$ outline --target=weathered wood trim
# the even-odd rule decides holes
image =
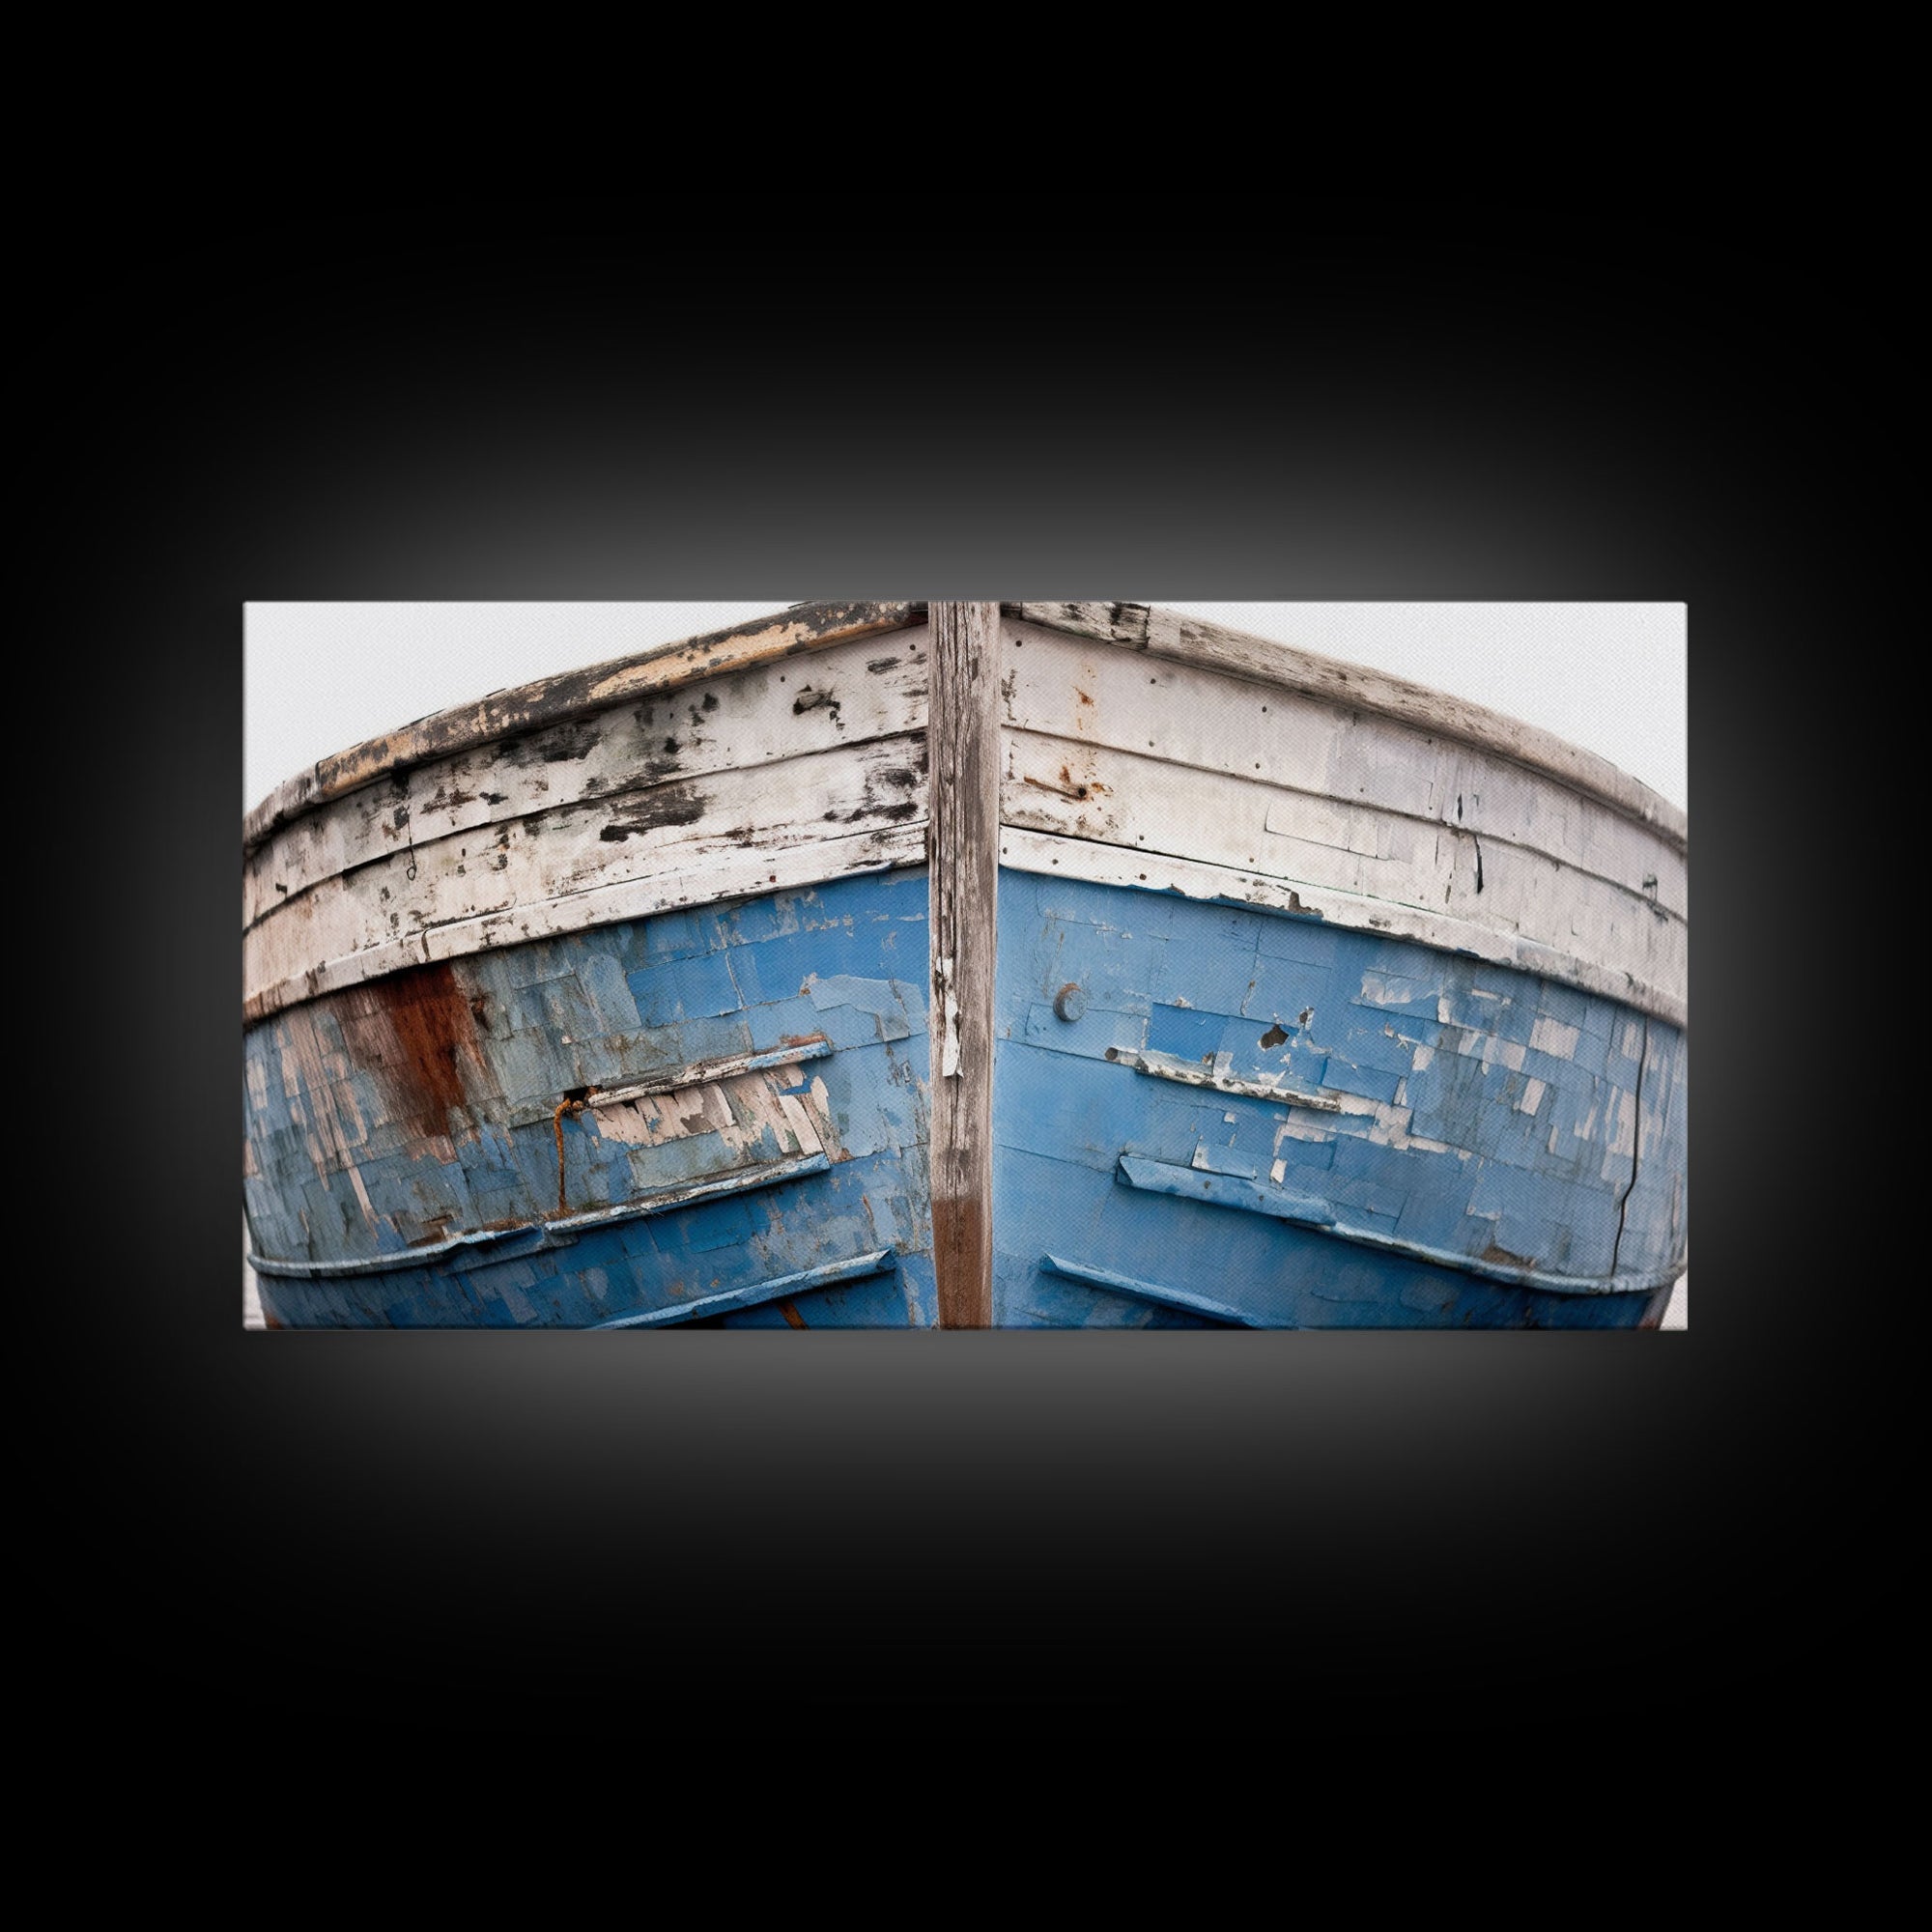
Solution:
[[[1558,780],[1654,829],[1680,852],[1688,850],[1688,818],[1683,811],[1602,757],[1534,726],[1484,707],[1389,674],[1143,605],[1096,603],[1014,603],[1001,608],[1014,619],[1315,696],[1333,703],[1388,716],[1426,732],[1460,739]]]
[[[766,619],[487,696],[472,703],[452,707],[328,757],[286,781],[243,818],[243,850],[251,850],[281,826],[377,779],[426,760],[453,756],[499,737],[569,721],[623,702],[678,688],[688,682],[920,622],[922,606],[913,602],[808,603]]]
[[[1316,696],[1236,677],[1210,667],[1162,660],[1016,623],[1007,629],[1001,679],[1008,786],[1026,785],[1035,805],[1078,805],[1091,836],[1106,837],[1111,777],[1091,760],[1126,753],[1135,760],[1131,791],[1145,805],[1157,793],[1171,797],[1177,814],[1224,779],[1243,779],[1268,798],[1267,824],[1323,843],[1385,855],[1389,819],[1406,818],[1484,841],[1509,840],[1632,889],[1642,889],[1669,911],[1688,911],[1685,858],[1660,831],[1527,765],[1457,737]],[[1257,851],[1242,863],[1272,869]]]
[[[1118,1179],[1129,1187],[1257,1214],[1312,1230],[1321,1236],[1509,1286],[1550,1293],[1585,1295],[1651,1293],[1675,1282],[1685,1270],[1686,1257],[1676,1256],[1663,1270],[1584,1277],[1501,1264],[1407,1239],[1341,1220],[1333,1207],[1244,1176],[1230,1176],[1122,1153],[1118,1162]]]
[[[678,1325],[895,1270],[898,1263],[895,1250],[888,1248],[753,1285],[595,1324],[592,1333]]]
[[[997,697],[999,606],[989,603],[934,603],[928,606],[931,661],[929,859],[931,978],[930,1183],[939,1326],[972,1328],[992,1326],[992,1085],[994,1043],[995,920],[1000,825]]]
[[[615,1088],[591,1091],[585,1097],[583,1105],[591,1111],[623,1105],[756,1072],[780,1068],[829,1056],[833,1050],[827,1037],[816,1034],[781,1048],[744,1053],[694,1064],[664,1074]]]
[[[1626,852],[1626,879],[1610,879],[1512,839],[1474,837],[1455,825],[1361,812],[1370,839],[1350,846],[1322,834],[1335,809],[1317,795],[1288,793],[1256,781],[1194,769],[1169,779],[1148,754],[1088,752],[1076,768],[1092,782],[1093,800],[1077,802],[1024,779],[1004,788],[1002,813],[1006,827],[1107,845],[1141,858],[1175,858],[1278,881],[1283,887],[1339,893],[1375,906],[1430,914],[1442,921],[1561,951],[1588,967],[1652,981],[1680,997],[1687,991],[1689,922],[1662,897],[1640,891],[1644,852]],[[1671,860],[1664,854],[1656,864],[1681,899],[1683,882],[1667,880]],[[1057,753],[1035,769],[1064,768]]]
[[[828,1172],[833,1162],[821,1150],[810,1153],[673,1187],[619,1204],[576,1213],[546,1216],[504,1228],[469,1231],[405,1249],[350,1259],[324,1262],[267,1257],[251,1252],[244,1257],[257,1274],[320,1279],[404,1271],[466,1248],[478,1252],[467,1264],[475,1269],[572,1243],[582,1231],[652,1216],[726,1196],[744,1194]],[[534,1237],[536,1246],[512,1247]],[[493,1247],[504,1250],[495,1256],[486,1251]]]
[[[1294,1089],[1278,1081],[1268,1084],[1222,1075],[1199,1064],[1186,1062],[1171,1055],[1154,1052],[1108,1048],[1107,1059],[1148,1076],[1233,1094],[1262,1098],[1273,1103],[1316,1111],[1338,1112],[1342,1110],[1341,1100],[1329,1093]]]
[[[724,788],[742,790],[749,775],[818,752],[844,752],[893,739],[906,740],[922,764],[926,700],[923,628],[902,643],[873,637],[826,646],[807,658],[691,682],[673,692],[487,743],[469,752],[402,768],[272,833],[244,859],[244,924],[276,919],[307,891],[368,864],[462,835],[483,842],[504,828],[606,801],[620,817],[625,797],[670,786],[694,797]]]
[[[1041,1257],[1039,1266],[1052,1273],[1152,1305],[1169,1307],[1222,1324],[1251,1329],[1261,1325],[1252,1317],[1234,1306],[1195,1293],[1048,1254]]]
[[[244,997],[322,963],[461,926],[474,951],[539,935],[523,929],[522,916],[627,883],[663,877],[750,872],[755,884],[790,884],[778,861],[791,851],[839,847],[853,837],[917,827],[924,819],[924,741],[910,735],[818,751],[694,781],[668,781],[411,844],[312,885],[243,931]],[[829,848],[822,863],[837,874],[840,861]],[[501,928],[478,925],[495,915],[508,922]]]

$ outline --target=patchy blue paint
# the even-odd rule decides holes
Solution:
[[[1686,1084],[1684,1037],[1666,1024],[1528,974],[1293,915],[1007,870],[1000,877],[995,1098],[995,1321],[1002,1325],[1148,1325],[1150,1299],[1257,1326],[1631,1326],[1657,1316],[1685,1262]],[[1068,981],[1081,986],[1086,1009],[1076,1025],[1051,1019],[1054,998]],[[1323,1096],[1321,1108],[1258,1090],[1276,1083]],[[1185,1068],[1227,1086],[1183,1084]]]
[[[786,1320],[760,1286],[794,1279],[779,1295],[804,1325],[931,1325],[936,1319],[926,1172],[925,874],[901,869],[503,949],[323,998],[251,1028],[244,1041],[245,1210],[267,1318],[285,1326],[593,1326],[692,1320],[741,1326]],[[852,1261],[884,1253],[893,1264],[850,1277]]]
[[[1658,1317],[1685,1256],[1688,1084],[1683,1034],[1607,1000],[1416,944],[1253,908],[1003,871],[996,984],[994,1311],[1000,1325],[1171,1328],[1630,1326]],[[279,1014],[244,1037],[245,1208],[266,1314],[281,1326],[933,1326],[938,1316],[927,1182],[926,880],[914,868],[533,942],[330,995]]]

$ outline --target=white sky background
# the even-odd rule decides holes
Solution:
[[[303,767],[437,711],[535,679],[581,668],[774,613],[794,599],[753,603],[611,604],[439,603],[250,603],[244,612],[244,812]],[[1404,677],[1534,724],[1598,754],[1688,811],[1688,621],[1684,604],[1442,604],[1191,603],[1147,598],[1142,601]],[[1688,1273],[1674,1294],[1664,1326],[1688,1327]]]
[[[583,668],[777,612],[791,599],[752,603],[613,604],[434,603],[250,603],[244,617],[244,812],[306,765],[437,711],[542,677]],[[1537,725],[1605,757],[1679,807],[1688,809],[1687,607],[1682,604],[1377,604],[1194,603],[1137,599],[1398,675]]]

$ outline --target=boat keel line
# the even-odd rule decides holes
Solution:
[[[931,673],[928,744],[930,783],[928,855],[932,1061],[929,1166],[938,1323],[947,1329],[992,1326],[992,1133],[996,897],[1000,825],[997,672],[1000,610],[998,603],[931,603],[928,607]]]

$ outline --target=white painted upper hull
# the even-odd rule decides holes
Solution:
[[[1414,940],[1568,982],[1683,1026],[1688,993],[1688,858],[1684,814],[1600,759],[1512,720],[1361,668],[1131,605],[1003,606],[999,642],[1002,864],[1011,867],[1251,903]],[[660,912],[923,861],[929,814],[925,747],[929,684],[923,606],[803,606],[761,624],[509,693],[420,722],[297,776],[251,815],[244,829],[244,1018],[416,965]]]

